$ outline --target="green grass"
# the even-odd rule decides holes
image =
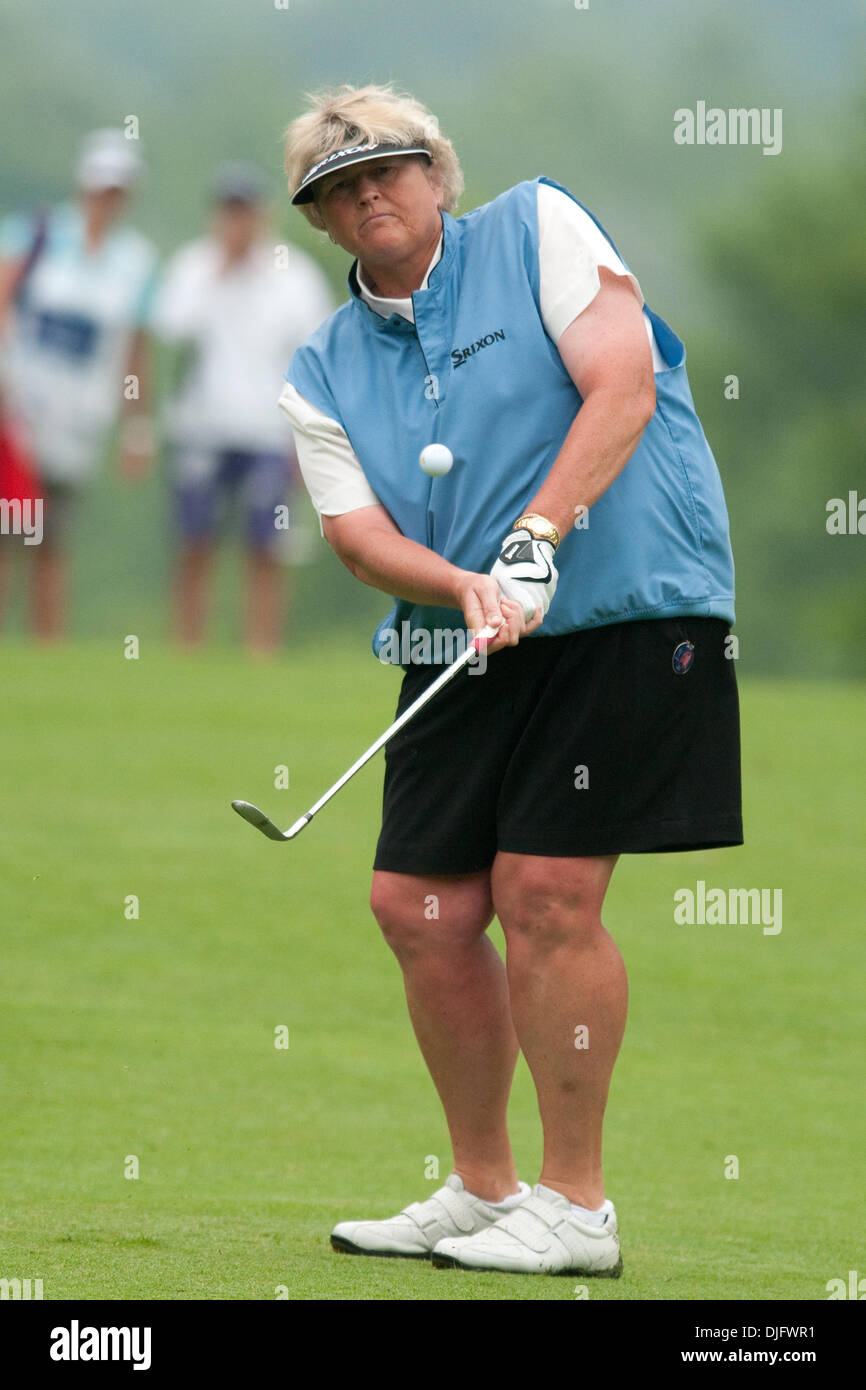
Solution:
[[[425,1264],[336,1256],[327,1233],[336,1219],[390,1214],[438,1186],[423,1175],[430,1154],[449,1172],[448,1133],[408,1023],[399,972],[369,912],[366,892],[380,809],[381,761],[366,769],[292,847],[272,846],[231,814],[230,798],[247,796],[290,823],[390,721],[398,683],[357,642],[295,649],[268,666],[219,649],[187,660],[145,644],[139,661],[124,661],[121,642],[42,651],[13,642],[0,648],[3,700],[0,878],[2,885],[2,1162],[0,1168],[0,1276],[43,1278],[45,1298],[273,1299],[282,1284],[292,1299],[573,1299],[575,1280],[434,1271]],[[588,1283],[592,1300],[826,1298],[826,1281],[863,1267],[859,1173],[864,1147],[860,1039],[862,924],[866,885],[862,824],[866,697],[863,687],[742,682],[747,845],[738,850],[621,860],[609,892],[606,919],[628,963],[632,1008],[607,1115],[605,1175],[623,1228],[624,1278]],[[672,893],[701,877],[710,885],[783,889],[783,931],[766,937],[759,926],[675,926]],[[520,1176],[535,1182],[541,1149],[534,1093],[522,1061],[515,1081],[510,1120]],[[274,790],[274,766],[289,764],[290,790]],[[738,1156],[740,1179],[724,1179],[725,1157]],[[289,1028],[289,1050],[274,1048],[276,1026]],[[140,1178],[124,1178],[126,1156],[138,1157]],[[123,915],[129,894],[140,899],[138,920]]]

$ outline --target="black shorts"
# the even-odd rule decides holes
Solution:
[[[693,850],[742,844],[739,717],[735,663],[726,652],[729,624],[720,618],[690,617],[626,622],[553,637],[532,637],[492,655],[483,674],[462,670],[387,746],[382,824],[374,865],[377,869],[422,875],[468,873],[490,867],[497,851],[559,857]],[[397,709],[399,715],[442,670],[427,666],[406,671]]]

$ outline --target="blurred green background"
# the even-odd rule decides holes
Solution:
[[[738,576],[738,631],[742,669],[779,674],[866,675],[865,538],[826,533],[826,502],[866,486],[863,460],[866,268],[866,91],[862,61],[866,16],[857,0],[829,4],[626,0],[577,10],[570,0],[440,0],[439,4],[294,0],[145,0],[118,7],[113,0],[31,1],[26,8],[6,1],[0,10],[4,79],[0,91],[0,214],[63,197],[79,139],[88,129],[137,116],[150,172],[132,219],[167,254],[202,228],[212,170],[224,157],[248,157],[272,171],[281,190],[281,132],[311,88],[342,81],[393,80],[429,104],[456,145],[467,176],[463,212],[522,178],[547,173],[565,184],[599,216],[641,282],[647,300],[686,341],[695,401],[725,480]],[[136,488],[118,483],[107,465],[95,487],[79,535],[72,632],[78,636],[165,635],[168,552],[164,476]],[[286,642],[305,642],[327,625],[350,624],[360,648],[388,600],[355,584],[320,541],[311,564],[294,569],[295,611]],[[676,146],[673,137],[675,109],[707,105],[783,108],[783,152],[770,158],[757,146]],[[314,251],[344,298],[346,256],[316,235],[280,196],[275,232]],[[238,557],[229,553],[222,567],[214,641],[234,642],[239,629]],[[296,519],[316,528],[306,498],[297,498]],[[725,378],[738,377],[739,398],[725,399]]]

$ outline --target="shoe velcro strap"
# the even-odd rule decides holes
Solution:
[[[458,1229],[467,1233],[473,1232],[475,1228],[475,1217],[465,1196],[446,1186],[434,1194],[434,1200],[440,1203],[451,1217]]]
[[[560,1225],[567,1216],[566,1212],[544,1200],[535,1196],[530,1196],[515,1209],[517,1213],[530,1215],[544,1224],[549,1230],[553,1230]]]
[[[432,1240],[432,1233],[437,1229],[439,1233],[435,1240],[440,1240],[448,1234],[442,1225],[441,1219],[428,1207],[427,1202],[413,1202],[410,1207],[403,1208],[403,1216],[409,1216],[420,1230],[427,1236],[428,1240]]]
[[[587,1261],[591,1264],[595,1257],[594,1252],[594,1237],[578,1230],[577,1228],[564,1222],[562,1226],[556,1233],[557,1238],[569,1252],[572,1256],[581,1261]],[[598,1228],[599,1238],[608,1233],[602,1228]]]
[[[572,1256],[582,1261],[593,1261],[593,1248],[611,1234],[609,1227],[591,1227],[584,1231],[577,1228],[568,1218],[567,1213],[537,1198],[530,1197],[517,1211],[518,1216],[525,1217],[521,1237],[531,1244],[531,1236],[537,1238],[540,1233],[538,1226],[530,1226],[530,1222],[541,1221],[551,1233]]]
[[[449,1234],[449,1227],[443,1223],[441,1211],[437,1211],[437,1206],[444,1209],[445,1215],[450,1217],[459,1230],[471,1234],[475,1228],[474,1217],[465,1200],[460,1194],[447,1187],[443,1187],[424,1203],[415,1203],[405,1209],[405,1214],[410,1216],[426,1234],[438,1224],[444,1235]]]
[[[526,1210],[531,1198],[527,1199],[491,1228],[491,1239],[495,1239],[498,1232],[510,1236],[535,1252],[541,1253],[549,1249],[552,1224],[547,1214],[543,1214],[536,1210]]]

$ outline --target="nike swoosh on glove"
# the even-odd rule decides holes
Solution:
[[[558,572],[554,564],[554,548],[550,541],[536,539],[523,527],[509,533],[503,542],[500,554],[491,572],[503,596],[520,603],[526,621],[532,617],[537,607],[541,606],[543,615],[547,613],[555,592],[558,580]]]

